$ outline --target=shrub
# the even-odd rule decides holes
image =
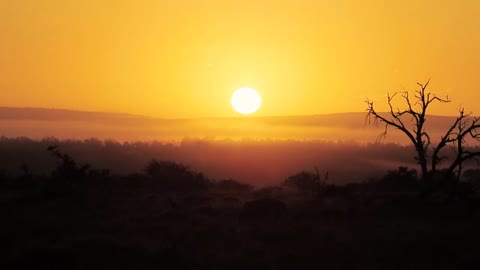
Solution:
[[[250,185],[238,182],[238,181],[231,179],[223,179],[215,183],[215,187],[220,190],[234,192],[232,191],[243,192],[247,192],[253,190],[253,187]]]
[[[148,176],[157,181],[167,190],[190,191],[206,190],[210,186],[210,182],[202,173],[194,172],[184,165],[176,163],[169,161],[161,161],[153,160],[146,166],[145,171]]]
[[[417,173],[415,169],[410,169],[402,166],[395,170],[390,170],[379,180],[374,184],[383,191],[410,191],[418,189],[419,185],[417,178]]]
[[[312,192],[318,191],[318,190],[320,184],[318,175],[311,173],[303,171],[303,172],[298,173],[289,177],[285,180],[283,184],[286,186],[295,188],[303,192]]]
[[[66,154],[62,154],[57,148],[57,146],[51,146],[46,149],[52,154],[52,155],[58,159],[57,165],[52,175],[54,179],[60,179],[69,181],[73,181],[80,180],[86,178],[87,174],[90,169],[90,165],[87,164],[79,166],[73,158]]]

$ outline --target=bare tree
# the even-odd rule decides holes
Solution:
[[[406,135],[415,148],[416,154],[416,159],[420,166],[421,170],[421,179],[426,182],[432,179],[439,171],[439,164],[448,158],[442,151],[452,146],[456,153],[450,164],[445,167],[447,176],[456,176],[457,182],[461,174],[464,162],[475,157],[480,156],[480,151],[473,151],[465,147],[466,138],[471,138],[480,142],[480,135],[478,131],[480,127],[480,118],[465,113],[463,108],[460,109],[457,117],[437,142],[431,138],[425,127],[425,123],[427,119],[427,113],[430,105],[435,102],[442,103],[448,103],[452,101],[447,97],[443,98],[426,91],[430,80],[424,84],[418,83],[419,89],[414,92],[414,96],[411,97],[408,91],[398,92],[387,96],[387,103],[390,111],[385,114],[377,112],[373,101],[367,100],[367,120],[385,124],[385,129],[381,136],[386,136],[389,127],[396,128]],[[398,96],[404,103],[404,109],[394,109],[393,101]]]

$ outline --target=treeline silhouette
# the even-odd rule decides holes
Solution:
[[[124,175],[143,172],[146,165],[151,159],[164,160],[181,163],[202,172],[215,179],[233,178],[257,186],[264,186],[278,183],[288,176],[305,169],[309,170],[317,167],[330,171],[331,181],[339,184],[362,181],[371,177],[380,176],[387,170],[402,166],[415,166],[412,159],[414,153],[411,147],[394,144],[358,144],[351,142],[293,141],[258,140],[238,141],[183,140],[179,145],[160,142],[119,142],[111,140],[102,141],[97,139],[79,140],[59,140],[52,138],[33,140],[26,138],[11,138],[1,137],[0,142],[0,171],[9,175],[19,174],[21,166],[26,166],[34,174],[48,174],[56,167],[56,158],[45,152],[46,146],[57,145],[66,153],[74,157],[77,162],[95,167],[108,169],[111,173]]]
[[[387,170],[395,169],[399,166],[415,167],[414,151],[411,146],[378,143],[366,144],[359,144],[351,142],[305,141],[258,140],[233,141],[229,140],[216,141],[210,140],[185,140],[178,144],[159,142],[119,142],[111,140],[102,141],[97,139],[79,140],[60,140],[53,138],[34,140],[26,138],[12,138],[0,137],[0,172],[11,175],[18,174],[22,165],[27,166],[31,172],[38,174],[47,174],[55,168],[56,162],[54,157],[45,152],[45,148],[51,145],[56,145],[81,163],[89,164],[94,167],[109,169],[111,173],[123,175],[142,172],[146,165],[151,159],[171,161],[184,164],[215,179],[233,178],[255,186],[263,186],[277,184],[288,176],[303,170],[312,170],[316,167],[329,171],[331,181],[340,184],[363,181],[372,177],[380,177]],[[465,163],[466,168],[476,165],[475,160]],[[448,149],[453,156],[455,149]]]

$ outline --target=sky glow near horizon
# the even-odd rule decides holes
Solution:
[[[364,101],[367,97],[378,102],[379,110],[385,109],[386,92],[416,88],[416,83],[431,79],[430,90],[440,95],[449,95],[453,103],[433,106],[431,113],[453,115],[461,105],[469,112],[480,113],[478,98],[480,79],[478,72],[480,64],[480,1],[457,1],[357,1],[353,0],[333,1],[298,0],[286,1],[250,0],[240,1],[218,0],[193,1],[181,0],[141,1],[91,0],[0,0],[0,106],[62,108],[78,110],[120,112],[167,118],[222,117],[236,116],[230,105],[231,92],[246,84],[258,90],[265,104],[256,115],[297,115],[365,111]]]

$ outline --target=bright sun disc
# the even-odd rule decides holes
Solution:
[[[260,108],[262,101],[261,97],[257,91],[251,88],[244,87],[239,89],[234,92],[231,98],[231,103],[233,108],[238,112],[242,114],[250,114],[256,112]]]

